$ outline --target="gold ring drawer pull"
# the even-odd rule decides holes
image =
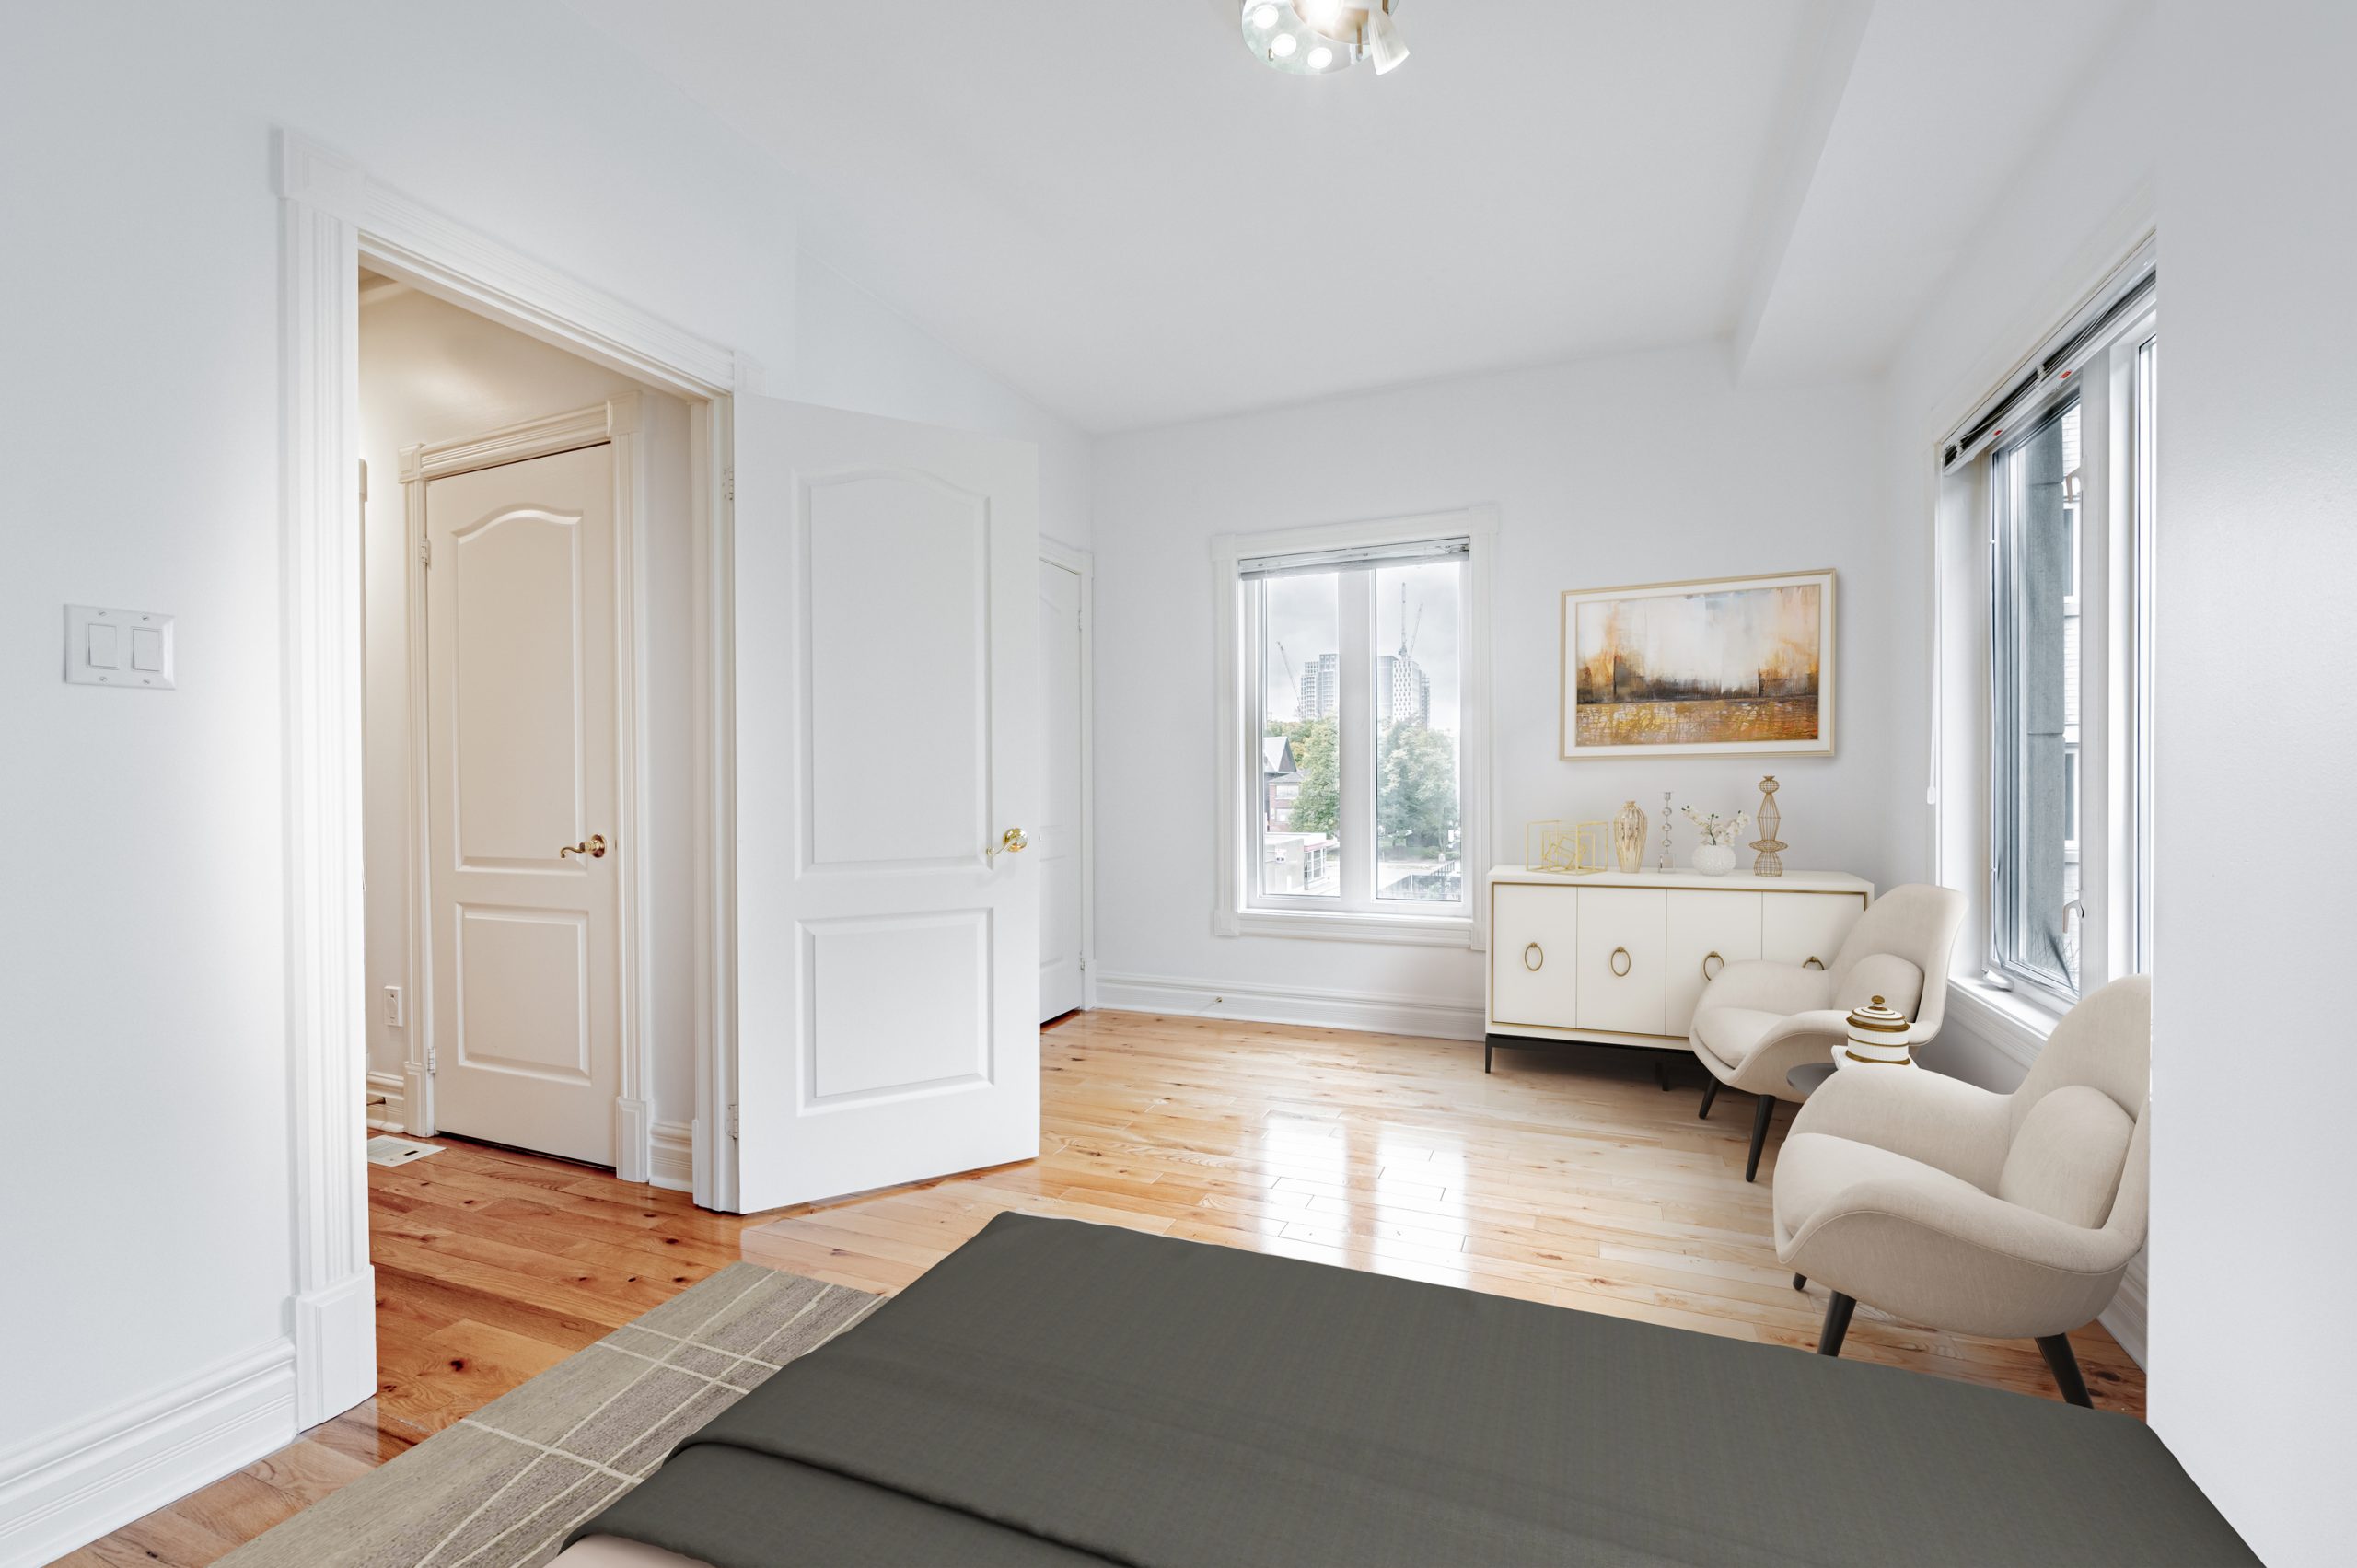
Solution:
[[[1632,957],[1625,947],[1616,947],[1610,957],[1612,972],[1617,977],[1626,977],[1631,972],[1633,966]]]
[[[1822,970],[1827,967],[1817,956],[1812,955],[1806,958],[1802,966],[1805,969],[1812,968]]]
[[[1543,968],[1544,958],[1543,949],[1534,942],[1527,945],[1524,950],[1523,960],[1527,970],[1537,971]]]
[[[1702,977],[1706,981],[1716,978],[1709,966],[1713,959],[1717,959],[1723,972],[1726,962],[1723,956],[1715,950],[1706,953],[1700,965]]]

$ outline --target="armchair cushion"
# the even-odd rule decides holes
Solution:
[[[1729,1067],[1738,1067],[1766,1032],[1783,1022],[1783,1014],[1742,1007],[1722,1007],[1696,1013],[1691,1028],[1691,1037]]]
[[[1834,1005],[1846,1011],[1868,1004],[1875,995],[1883,998],[1886,1005],[1910,1020],[1916,1017],[1925,981],[1922,970],[1910,960],[1896,954],[1877,953],[1861,958],[1841,978],[1836,989]]]
[[[2006,1153],[2009,1098],[1926,1070],[1875,1067],[1838,1072],[1805,1101],[1794,1123],[1793,1135],[1814,1134],[1873,1145],[1956,1178],[1986,1192],[1995,1189]]]
[[[2037,1101],[2016,1130],[1995,1188],[1997,1197],[2072,1225],[2090,1228],[2102,1225],[2111,1210],[2135,1123],[2103,1090],[2082,1085],[2054,1088]]]

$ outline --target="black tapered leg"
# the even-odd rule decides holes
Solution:
[[[1805,1274],[1796,1272],[1794,1277],[1793,1288],[1798,1291],[1805,1291],[1806,1287],[1807,1278]]]
[[[1494,1048],[1493,1042],[1485,1036],[1484,1066],[1484,1074],[1489,1074],[1492,1070]]]
[[[1670,1086],[1667,1066],[1667,1059],[1666,1054],[1656,1053],[1655,1063],[1657,1082],[1661,1091],[1666,1092]]]
[[[1757,1097],[1754,1122],[1749,1145],[1746,1177],[1747,1183],[1755,1180],[1766,1137],[1777,1102],[1773,1097],[1762,1094]]]
[[[1713,1074],[1709,1078],[1698,1111],[1698,1119],[1707,1119],[1721,1086],[1720,1080]]]
[[[2066,1333],[2038,1338],[2037,1342],[2065,1400],[2073,1404],[2092,1409],[2093,1403]]]
[[[1830,1293],[1817,1353],[1821,1355],[1839,1357],[1855,1305],[1854,1297],[1837,1291]]]

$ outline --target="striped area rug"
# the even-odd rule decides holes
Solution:
[[[676,1445],[784,1365],[849,1328],[881,1303],[866,1293],[740,1261],[713,1275],[222,1559],[220,1568],[538,1568],[555,1555],[567,1531],[652,1472]]]

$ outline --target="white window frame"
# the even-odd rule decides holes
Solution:
[[[2008,411],[2002,429],[1938,480],[1934,558],[1935,674],[1932,801],[1938,880],[1966,891],[1972,906],[1959,958],[1979,973],[1956,986],[1970,1013],[2018,1042],[2025,1065],[2073,999],[1999,963],[1995,824],[1999,794],[1992,677],[1992,532],[1997,505],[1991,459],[2007,432],[2027,429],[2068,396],[2078,396],[2081,410],[2080,611],[2080,886],[2085,923],[2080,933],[2079,995],[2150,967],[2152,631],[2149,623],[2152,564],[2151,419],[2139,376],[2142,345],[2156,341],[2159,313],[2150,296],[2073,348],[2070,359],[2051,366],[2040,396]],[[2115,280],[2151,271],[2149,239],[2112,275]],[[2049,344],[2072,336],[2067,325]]]
[[[1487,505],[1376,521],[1217,536],[1212,542],[1215,635],[1213,702],[1219,855],[1212,930],[1218,936],[1279,936],[1481,948],[1486,943],[1485,912],[1476,891],[1489,866],[1491,808],[1491,563],[1497,526],[1497,508]],[[1260,776],[1255,618],[1249,610],[1240,563],[1251,558],[1340,550],[1365,550],[1459,536],[1470,541],[1464,565],[1460,639],[1459,809],[1465,901],[1447,913],[1399,911],[1403,900],[1382,900],[1387,907],[1347,906],[1323,895],[1285,900],[1283,908],[1253,898],[1252,864]],[[1372,703],[1371,679],[1354,682],[1344,670],[1346,692],[1364,685]],[[1358,822],[1359,834],[1373,851],[1371,824]],[[1347,865],[1353,822],[1342,823]]]

